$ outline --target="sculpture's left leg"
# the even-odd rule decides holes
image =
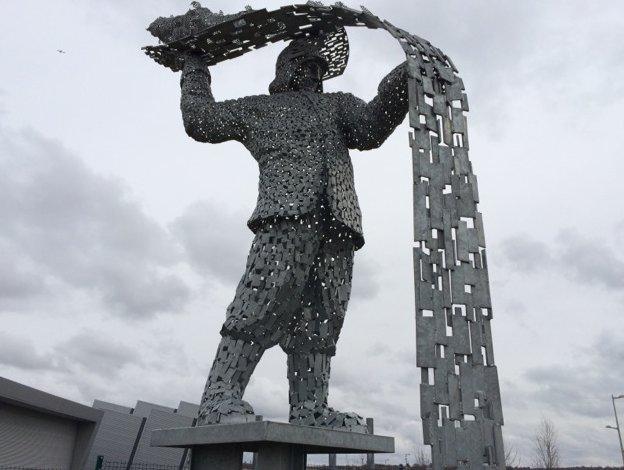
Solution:
[[[276,345],[284,337],[293,317],[300,309],[302,292],[308,275],[312,268],[321,240],[316,228],[319,223],[316,214],[312,213],[296,219],[278,219],[266,222],[257,231],[249,253],[245,272],[238,285],[234,299],[227,309],[226,320],[221,330],[222,338],[203,392],[198,419],[198,426],[228,422],[253,420],[253,410],[250,404],[243,400],[244,393],[252,374],[264,351]]]
[[[344,227],[340,229],[327,229],[305,287],[302,300],[302,310],[290,326],[288,335],[280,344],[288,355],[288,371],[290,414],[289,421],[294,424],[313,426],[324,426],[360,432],[366,432],[365,420],[357,414],[337,411],[328,406],[328,401],[331,358],[335,355],[337,342],[343,323],[350,295],[354,252],[354,247],[350,238],[344,236]]]

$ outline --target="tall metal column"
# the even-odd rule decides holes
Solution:
[[[466,112],[469,108],[463,82],[449,57],[426,41],[384,22],[386,29],[397,38],[405,51],[410,68],[409,91],[410,108],[409,117],[413,169],[414,219],[414,267],[417,365],[421,371],[420,393],[424,443],[431,446],[433,469],[452,467],[476,469],[505,467],[501,426],[503,421],[497,370],[495,365],[490,323],[493,315],[490,293],[482,214],[477,210],[479,200],[477,182],[468,154],[469,146]]]

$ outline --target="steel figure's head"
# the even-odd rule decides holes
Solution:
[[[323,92],[323,79],[328,69],[329,65],[325,57],[321,52],[321,45],[317,39],[311,38],[295,39],[281,52],[278,58],[276,66],[276,78],[270,85],[269,90],[271,94],[279,93],[289,91],[302,91]]]

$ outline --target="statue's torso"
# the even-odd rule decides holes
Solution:
[[[278,154],[282,157],[299,159],[308,158],[317,159],[329,153],[337,152],[348,155],[348,151],[340,120],[340,109],[338,95],[307,92],[288,92],[274,95],[262,95],[243,98],[248,104],[250,111],[246,120],[248,128],[247,132],[248,138],[245,144],[259,162],[267,154]]]
[[[353,171],[344,130],[344,114],[341,108],[341,94],[326,94],[307,92],[288,92],[272,95],[266,95],[243,98],[247,109],[245,138],[243,142],[258,162],[260,173],[258,204],[249,222],[252,227],[263,219],[275,216],[299,215],[315,210],[320,201],[326,200],[334,216],[361,236],[361,215],[354,186]]]

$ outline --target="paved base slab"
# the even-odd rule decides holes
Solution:
[[[394,453],[394,438],[390,437],[304,426],[268,421],[254,422],[156,430],[152,432],[151,446],[192,448],[192,470],[241,470],[243,452],[258,452],[257,466],[258,470],[304,470],[307,454],[346,453]]]

